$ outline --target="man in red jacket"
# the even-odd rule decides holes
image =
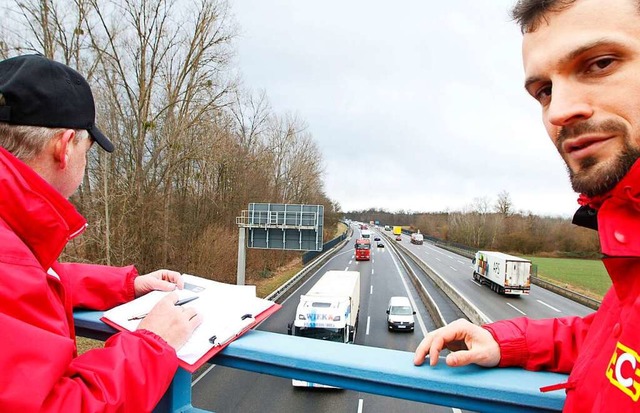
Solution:
[[[179,272],[163,270],[140,276],[133,266],[119,268],[98,265],[61,263],[56,260],[68,241],[82,233],[87,223],[68,200],[82,182],[88,152],[94,142],[110,153],[114,146],[95,125],[95,108],[92,93],[85,79],[73,69],[39,55],[27,55],[0,61],[0,372],[0,412],[145,412],[153,409],[169,385],[178,365],[176,350],[182,346],[202,320],[193,309],[173,306],[178,294],[171,293],[158,303],[134,332],[119,333],[111,337],[102,348],[77,356],[72,312],[74,307],[103,310],[154,290],[172,290],[183,286]]]
[[[460,320],[428,334],[416,350],[415,364],[421,365],[429,355],[431,366],[437,363],[440,352],[446,347],[455,351],[447,355],[446,363],[452,367],[474,363],[484,366],[519,366],[532,370],[540,369],[569,373],[568,381],[554,387],[566,390],[565,412],[623,412],[640,411],[640,243],[640,94],[640,0],[520,0],[511,12],[523,31],[523,58],[526,90],[541,105],[544,124],[549,136],[567,165],[573,189],[580,194],[580,206],[573,223],[598,229],[605,265],[613,283],[597,312],[583,318],[571,317],[543,320],[520,318],[479,326]]]

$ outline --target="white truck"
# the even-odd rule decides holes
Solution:
[[[528,295],[530,291],[531,263],[529,260],[499,252],[489,251],[478,251],[472,261],[474,268],[473,279],[482,285],[487,283],[491,289],[499,294],[520,295]]]
[[[411,234],[411,240],[410,242],[417,245],[422,245],[424,237],[423,236],[420,232],[416,232]]]
[[[289,333],[298,336],[344,343],[354,343],[358,322],[360,295],[360,273],[356,271],[346,271],[332,270],[326,272],[306,294],[300,297],[293,326],[289,325]],[[316,387],[332,387],[324,385],[292,379],[293,386]]]

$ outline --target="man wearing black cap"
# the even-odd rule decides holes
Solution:
[[[141,322],[137,331],[115,334],[103,346],[77,357],[72,308],[107,309],[153,290],[172,290],[183,286],[179,273],[163,269],[139,277],[134,266],[118,267],[57,262],[58,256],[68,241],[83,232],[87,223],[67,199],[76,191],[83,179],[88,152],[94,141],[108,152],[114,151],[113,143],[95,126],[95,106],[91,90],[85,79],[73,69],[39,55],[27,55],[0,61],[0,338],[0,411],[15,412],[151,411],[166,390],[177,368],[176,350],[182,346],[201,321],[194,309],[173,306],[178,295],[169,293]]]

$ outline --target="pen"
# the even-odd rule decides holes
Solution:
[[[173,304],[176,306],[180,306],[184,304],[188,303],[200,297],[198,296],[191,296],[177,301]],[[140,320],[144,318],[145,318],[148,313],[144,313],[139,315],[128,318],[128,321]]]
[[[190,297],[189,297],[176,301],[174,305],[176,306],[180,306],[184,304],[188,303],[200,297],[198,296],[192,296]]]

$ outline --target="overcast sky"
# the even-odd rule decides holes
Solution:
[[[230,3],[239,31],[236,60],[246,89],[266,91],[274,112],[295,114],[308,123],[308,129],[321,150],[325,169],[325,189],[328,196],[339,203],[344,211],[382,207],[390,211],[461,211],[480,198],[486,198],[493,204],[501,191],[508,191],[516,210],[542,215],[571,216],[576,208],[577,195],[571,189],[564,164],[543,129],[539,105],[524,92],[521,53],[521,35],[516,24],[509,20],[508,10],[515,0],[379,1],[321,0],[234,0]]]

